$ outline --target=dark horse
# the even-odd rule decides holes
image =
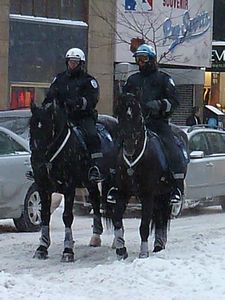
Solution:
[[[50,244],[50,229],[49,231],[50,216],[51,194],[54,192],[58,192],[64,195],[64,204],[63,221],[65,225],[65,230],[64,249],[62,257],[62,261],[74,261],[74,254],[73,250],[74,244],[71,226],[74,218],[73,213],[73,206],[76,187],[87,187],[89,194],[89,198],[93,208],[94,213],[93,218],[93,235],[90,243],[93,246],[100,246],[100,236],[103,230],[100,210],[101,198],[105,199],[110,186],[111,177],[110,170],[114,168],[116,150],[116,146],[109,131],[114,132],[114,128],[117,124],[117,120],[109,116],[105,116],[103,120],[105,126],[99,123],[97,127],[101,140],[102,150],[104,159],[101,167],[105,179],[102,183],[102,189],[99,189],[96,183],[90,183],[87,176],[89,165],[89,155],[81,132],[78,127],[72,128],[69,124],[67,118],[67,114],[53,102],[43,107],[38,107],[33,103],[31,104],[30,135],[31,160],[35,183],[36,181],[41,200],[41,218],[42,222],[40,244],[35,253],[34,257],[41,259],[47,258]],[[109,129],[107,132],[106,127]]]
[[[123,215],[130,197],[134,195],[138,197],[141,203],[142,208],[140,229],[141,243],[139,257],[144,258],[149,256],[148,240],[150,228],[155,230],[155,239],[153,252],[158,252],[165,248],[167,240],[167,230],[171,212],[170,198],[170,194],[172,190],[172,184],[169,173],[168,165],[159,136],[146,129],[140,105],[133,94],[125,94],[120,97],[117,111],[119,124],[119,132],[121,136],[122,146],[117,161],[116,174],[116,179],[118,190],[118,198],[115,205],[113,215],[113,219],[116,247],[116,251],[118,259],[125,259],[128,255],[124,239]]]

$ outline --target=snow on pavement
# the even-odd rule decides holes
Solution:
[[[148,259],[137,259],[140,245],[139,228],[140,219],[125,219],[125,237],[129,255],[128,260],[117,262],[115,251],[111,249],[112,233],[106,232],[102,235],[102,248],[91,248],[87,246],[91,235],[91,225],[92,219],[88,217],[76,217],[73,226],[76,262],[69,264],[61,263],[60,259],[63,248],[64,228],[61,220],[62,206],[53,215],[51,227],[51,236],[52,242],[49,252],[49,260],[41,261],[31,258],[38,244],[40,233],[16,233],[10,220],[0,221],[0,300],[17,299],[64,300],[74,299],[83,300],[124,299],[141,300],[145,299],[164,300],[200,300],[225,299],[225,214],[221,212],[219,208],[207,209],[205,213],[197,216],[187,216],[172,220],[168,238],[168,244],[166,250],[156,254],[151,254]],[[152,236],[149,243],[152,248]]]

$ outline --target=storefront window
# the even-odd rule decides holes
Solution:
[[[204,102],[205,106],[207,104],[212,105],[225,112],[225,72],[205,72],[205,76],[204,95]]]
[[[28,87],[12,87],[11,98],[10,105],[10,109],[25,108],[30,106],[30,102],[33,100],[34,100],[35,95],[34,88]]]
[[[30,105],[31,101],[36,101],[34,102],[40,105],[43,101],[47,93],[48,89],[48,85],[46,83],[46,86],[40,86],[42,87],[36,86],[37,87],[25,86],[12,86],[11,89],[10,105],[10,109],[28,108]]]

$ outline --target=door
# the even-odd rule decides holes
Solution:
[[[209,155],[209,151],[208,146],[204,132],[195,133],[189,137],[189,152],[196,151],[203,151],[205,155],[201,158],[191,158],[189,163],[186,177],[185,181],[186,185],[186,196],[185,194],[186,199],[199,200],[205,198],[210,197],[210,192],[209,188],[210,176],[212,166]]]
[[[225,133],[221,132],[215,132],[217,131],[213,132],[210,132],[206,133],[207,140],[209,145],[209,155],[211,164],[213,165],[211,169],[210,176],[209,189],[210,187],[210,193],[212,197],[223,195],[225,195]]]
[[[27,180],[25,175],[28,170],[30,170],[30,154],[23,146],[19,144],[8,135],[0,131],[0,218],[6,218],[19,217],[21,214],[26,193],[31,183]]]

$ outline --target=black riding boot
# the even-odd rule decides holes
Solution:
[[[103,154],[99,152],[100,153],[92,153],[91,156],[91,166],[88,172],[88,177],[89,181],[98,182],[102,181],[103,179],[103,175],[101,173],[100,166],[100,162],[103,156]]]

